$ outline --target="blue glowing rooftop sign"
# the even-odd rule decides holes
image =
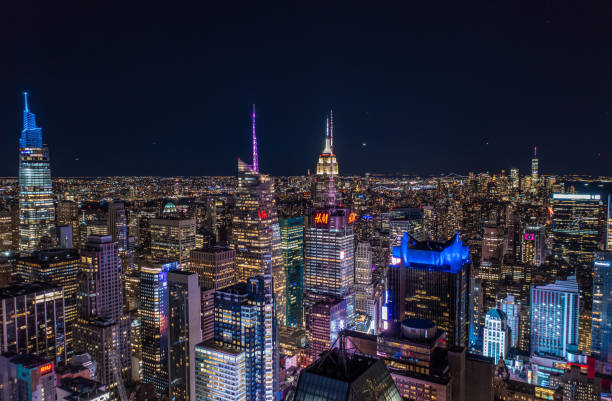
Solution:
[[[24,92],[24,99],[23,124],[23,128],[19,142],[19,146],[21,149],[26,148],[42,148],[42,131],[40,127],[37,127],[35,119],[35,114],[30,112],[28,104],[27,92]]]
[[[454,273],[459,271],[464,264],[469,263],[469,247],[465,247],[457,234],[452,241],[447,244],[445,248],[435,249],[422,249],[418,246],[418,242],[410,237],[407,233],[404,233],[400,246],[393,247],[393,257],[400,259],[402,263],[405,267],[423,268],[429,268],[439,270],[448,270]]]

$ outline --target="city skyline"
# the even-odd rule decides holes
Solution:
[[[508,170],[517,166],[523,175],[528,172],[532,147],[537,146],[543,174],[607,174],[612,125],[607,67],[612,59],[606,37],[610,29],[598,7],[587,7],[575,14],[570,6],[530,6],[530,16],[515,24],[524,11],[520,5],[449,6],[433,10],[427,5],[398,6],[394,13],[374,8],[369,12],[330,6],[323,14],[290,6],[269,12],[248,5],[230,14],[220,6],[188,13],[162,9],[125,10],[125,17],[84,5],[61,13],[44,7],[29,15],[25,30],[17,18],[5,28],[19,32],[9,44],[1,71],[8,84],[0,96],[1,145],[7,150],[13,148],[19,128],[20,92],[32,91],[31,102],[51,148],[54,176],[139,175],[234,175],[236,158],[249,154],[250,106],[257,103],[261,170],[274,175],[300,175],[311,169],[310,156],[320,151],[325,112],[331,108],[336,112],[337,150],[342,156],[342,175],[391,172],[425,175],[455,172]],[[0,176],[16,176],[15,168],[7,152],[0,162]],[[116,152],[115,144],[122,143],[122,152]],[[137,10],[139,18],[127,18]],[[533,46],[516,46],[526,41]]]

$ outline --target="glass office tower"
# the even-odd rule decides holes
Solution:
[[[49,152],[42,142],[42,129],[36,125],[35,115],[29,111],[27,93],[25,93],[25,107],[23,113],[23,128],[19,143],[19,250],[22,255],[27,255],[40,248],[40,243],[43,238],[51,239],[55,215],[51,177]]]
[[[300,216],[292,218],[280,218],[279,221],[281,240],[281,246],[286,278],[286,325],[294,327],[303,325],[303,262],[304,240],[304,218]]]

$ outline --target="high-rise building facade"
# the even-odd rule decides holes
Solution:
[[[77,318],[77,308],[76,297],[78,281],[77,280],[77,275],[79,271],[80,261],[79,253],[74,249],[53,249],[55,250],[36,251],[30,256],[20,257],[17,262],[17,271],[19,276],[26,282],[38,281],[51,283],[63,287],[64,299],[65,346],[69,358],[74,350],[73,343],[73,327]]]
[[[336,341],[340,332],[346,327],[347,317],[347,305],[346,300],[334,299],[330,298],[316,303],[311,308],[309,329],[310,343],[310,353],[313,360],[317,360],[322,353],[329,350]]]
[[[362,327],[357,327],[358,330],[365,331],[375,331],[377,317],[376,304],[374,293],[374,285],[372,273],[373,265],[373,254],[371,245],[367,242],[361,242],[356,246],[355,257],[355,282],[354,286],[355,300],[355,314],[360,316],[359,321],[363,323]]]
[[[185,219],[178,217],[165,217],[151,220],[150,226],[151,234],[151,255],[153,262],[159,264],[173,261],[177,261],[180,268],[184,269],[188,267],[190,253],[196,246],[196,219]]]
[[[546,234],[544,226],[526,226],[523,231],[521,242],[521,254],[523,263],[530,264],[539,267],[544,263],[546,256]]]
[[[55,208],[53,200],[53,192],[51,178],[49,151],[42,141],[42,129],[36,125],[35,115],[29,111],[27,93],[25,93],[25,105],[23,113],[23,128],[19,142],[19,250],[22,255],[27,255],[40,248],[40,243],[43,238],[52,238],[55,219]]]
[[[592,341],[591,346],[593,356],[599,361],[612,364],[612,252],[598,252],[595,256],[593,275]]]
[[[139,313],[141,325],[142,353],[142,379],[143,383],[153,383],[159,395],[169,394],[169,360],[168,349],[169,341],[168,337],[169,321],[168,296],[168,272],[177,269],[177,261],[168,263],[141,267],[140,275],[141,279],[140,286],[140,304]]]
[[[215,330],[214,341],[219,346],[226,346],[245,353],[246,399],[272,401],[278,388],[278,338],[274,315],[274,306],[272,291],[271,274],[264,276],[256,276],[248,279],[246,283],[239,283],[215,293]]]
[[[417,241],[405,234],[400,246],[393,248],[393,263],[388,270],[388,291],[382,311],[382,320],[399,322],[408,318],[413,318],[430,320],[447,333],[447,338],[450,345],[467,346],[469,317],[468,310],[468,283],[470,271],[469,249],[459,240],[458,235],[445,243],[429,241]]]
[[[178,270],[167,272],[168,287],[168,340],[169,354],[168,358],[169,364],[169,398],[178,401],[196,401],[195,356],[195,345],[201,342],[200,311],[200,291],[197,274]]]
[[[70,200],[63,200],[58,203],[56,209],[56,226],[68,226],[72,227],[72,246],[77,249],[79,249],[81,245],[80,238],[80,224],[78,203]]]
[[[593,262],[594,254],[596,252],[602,231],[602,203],[600,194],[592,194],[554,193],[552,197],[553,219],[552,231],[553,235],[553,254],[558,257],[563,257],[571,263],[591,267]]]
[[[328,199],[328,192],[331,179],[333,186],[333,176],[338,176],[339,172],[338,164],[334,150],[334,129],[333,110],[326,119],[326,134],[324,144],[324,148],[318,159],[316,167],[316,174],[313,183],[312,194],[313,192],[313,202],[316,207],[326,206]]]
[[[531,287],[531,351],[565,358],[568,345],[578,346],[579,298],[578,284],[575,277],[570,277],[565,281],[557,280],[555,283]]]
[[[190,254],[190,270],[196,273],[199,279],[199,285],[203,288],[223,289],[236,283],[236,250],[229,248],[217,246],[215,247],[208,247],[192,250]]]
[[[286,320],[285,325],[295,327],[299,327],[303,326],[303,271],[304,233],[304,218],[300,216],[291,218],[279,218],[280,233],[281,239],[281,246],[286,279]]]
[[[246,401],[246,371],[245,352],[236,348],[221,344],[218,344],[213,341],[199,343],[195,348],[196,362],[196,394],[197,400],[242,401]]]
[[[235,194],[235,205],[232,223],[232,242],[235,250],[238,269],[238,282],[246,282],[251,277],[264,274],[267,268],[266,258],[271,258],[274,293],[276,304],[277,321],[284,325],[286,321],[286,279],[281,248],[280,230],[274,194],[274,182],[271,176],[260,173],[257,149],[257,139],[255,129],[255,110],[253,107],[252,125],[253,163],[249,165],[238,158],[238,184]]]
[[[108,206],[108,215],[107,217],[109,234],[113,237],[113,241],[117,242],[120,254],[127,252],[127,239],[128,235],[127,228],[127,217],[124,203],[120,201],[111,201]]]
[[[11,352],[21,354],[31,354],[52,360],[56,363],[64,363],[66,358],[64,310],[64,297],[62,288],[53,284],[41,282],[32,282],[19,284],[0,289],[0,351],[4,353]]]
[[[485,319],[483,339],[483,355],[494,359],[496,364],[499,358],[505,358],[509,349],[510,335],[507,318],[504,312],[499,309],[493,309],[486,313]]]
[[[15,400],[24,401],[55,401],[57,380],[55,370],[55,366],[53,360],[30,354],[5,354],[0,357],[0,400],[5,401],[11,401]]]
[[[525,319],[526,317],[521,316],[521,303],[516,299],[514,295],[509,294],[504,298],[499,301],[499,309],[505,314],[508,326],[510,330],[510,334],[508,342],[510,348],[518,348],[520,336],[519,337],[520,323],[521,319]]]
[[[78,275],[77,302],[78,317],[74,329],[75,350],[88,352],[98,365],[98,381],[106,386],[108,390],[115,392],[122,392],[124,379],[128,377],[131,366],[130,331],[130,319],[124,304],[124,275],[119,254],[117,243],[113,241],[111,236],[99,236],[91,235],[81,250],[81,263]]]

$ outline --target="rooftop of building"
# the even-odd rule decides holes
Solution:
[[[52,249],[42,250],[33,252],[31,256],[24,256],[19,258],[20,261],[29,262],[46,262],[48,261],[53,262],[71,260],[79,260],[80,256],[77,249],[54,248]]]
[[[499,309],[491,309],[485,314],[490,318],[492,318],[498,320],[506,320],[507,318],[506,314],[501,310]]]
[[[341,353],[336,347],[322,354],[318,360],[307,368],[305,370],[310,373],[346,382],[352,382],[377,362],[378,359],[373,358],[353,353]]]
[[[236,356],[242,353],[243,351],[237,348],[235,348],[225,344],[220,344],[212,340],[209,340],[196,344],[195,348],[205,349],[209,349],[218,352],[224,353],[230,355]]]
[[[3,353],[1,356],[7,359],[12,363],[16,365],[21,365],[29,369],[38,367],[44,364],[51,363],[52,360],[44,358],[40,356],[33,354],[19,354],[11,352]]]
[[[576,276],[571,276],[564,280],[557,280],[553,283],[544,285],[538,285],[533,288],[540,290],[554,291],[567,292],[572,292],[576,293],[579,291],[578,284],[577,279],[576,281]]]
[[[56,290],[60,290],[63,288],[53,284],[49,282],[30,282],[26,283],[22,283],[14,284],[8,287],[0,288],[0,299],[12,298],[29,294],[46,291]]]
[[[231,248],[227,246],[215,245],[216,246],[208,245],[200,248],[193,249],[192,252],[209,253],[215,253],[213,254],[231,252],[236,252]]]

